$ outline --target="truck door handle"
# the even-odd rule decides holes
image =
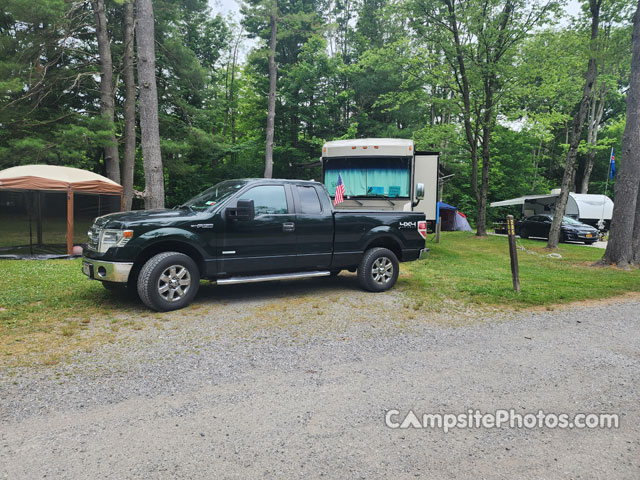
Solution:
[[[286,222],[284,223],[283,224],[283,232],[294,232],[295,230],[295,223],[291,222]]]

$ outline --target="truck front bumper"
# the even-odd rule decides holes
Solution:
[[[108,262],[96,260],[84,257],[82,264],[82,272],[91,279],[93,279],[117,283],[126,283],[128,280],[130,272],[133,266],[133,263],[121,262]]]

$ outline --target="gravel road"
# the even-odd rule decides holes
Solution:
[[[319,279],[271,284],[204,288],[198,302],[187,311],[138,318],[141,330],[127,329],[117,340],[51,368],[0,371],[0,478],[124,479],[189,478],[287,478],[634,479],[640,478],[640,303],[639,297],[545,311],[509,312],[452,307],[440,314],[430,313],[425,305],[417,309],[397,290],[383,294],[361,293],[351,275],[342,275],[335,280]],[[437,429],[393,429],[384,425],[388,409],[417,413],[465,413],[469,408],[487,412],[512,408],[521,413],[616,413],[621,416],[619,429],[458,429],[445,433]]]

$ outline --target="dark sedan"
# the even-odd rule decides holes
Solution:
[[[570,217],[564,216],[562,221],[560,242],[573,241],[583,242],[588,245],[594,243],[598,238],[598,230],[591,226],[578,221]],[[535,215],[527,217],[517,222],[516,227],[516,233],[522,238],[535,237],[548,238],[553,216],[544,214],[542,215]]]

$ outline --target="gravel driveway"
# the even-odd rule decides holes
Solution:
[[[48,369],[23,369],[0,372],[0,478],[122,479],[127,478],[369,478],[640,479],[640,302],[639,297],[547,311],[520,312],[472,311],[453,305],[444,313],[432,314],[425,305],[417,309],[397,290],[383,294],[361,293],[349,274],[334,278],[269,284],[204,288],[197,304],[183,312],[139,318],[141,330],[128,329],[117,341]],[[486,412],[512,408],[523,414],[543,411],[557,413],[619,413],[619,429],[458,429],[445,433],[437,429],[392,429],[384,425],[385,412],[463,413],[472,408]]]

